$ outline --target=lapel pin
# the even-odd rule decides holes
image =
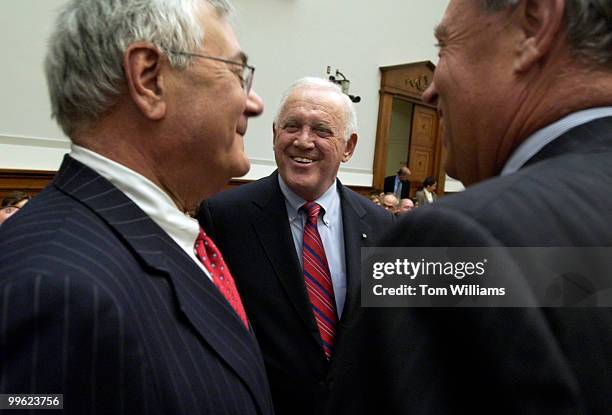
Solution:
[[[362,239],[367,239],[367,234],[363,233],[362,234]]]

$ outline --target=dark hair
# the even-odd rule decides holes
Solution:
[[[0,207],[4,207],[15,206],[20,202],[24,200],[30,200],[31,197],[26,193],[21,191],[12,191],[5,194],[4,198],[2,199]]]
[[[429,176],[425,178],[422,185],[424,189],[425,188],[434,185],[437,181],[434,177],[430,176]]]

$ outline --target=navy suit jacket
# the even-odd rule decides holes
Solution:
[[[0,229],[0,309],[2,313],[0,336],[0,392],[5,393],[63,393],[65,414],[269,414],[273,412],[262,358],[254,336],[243,326],[229,304],[191,259],[171,238],[125,195],[93,170],[67,156],[53,183]]]
[[[331,363],[326,360],[321,347],[318,329],[312,313],[290,228],[285,201],[275,174],[217,195],[202,206],[199,218],[206,229],[213,234],[235,279],[251,322],[263,353],[277,415],[320,414],[333,388],[336,360],[350,345],[344,342],[344,332],[350,326],[360,307],[360,247],[371,245],[393,221],[393,216],[367,199],[339,184],[343,222],[347,279],[347,295],[344,309],[337,332],[335,351]]]
[[[330,414],[368,414],[383,406],[386,414],[556,414],[610,414],[612,406],[612,314],[609,308],[583,308],[367,309],[349,335],[352,344],[360,344],[347,359]],[[408,214],[381,240],[380,245],[394,247],[480,247],[612,247],[612,117],[597,120],[574,128],[546,146],[516,173],[494,178]],[[524,275],[527,284],[539,276]]]
[[[385,177],[384,183],[384,187],[383,189],[384,193],[394,193],[396,175],[390,176]],[[407,181],[402,181],[401,199],[405,198],[409,198],[410,190],[410,185],[411,185],[410,181],[406,180]]]

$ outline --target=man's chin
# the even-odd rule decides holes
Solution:
[[[239,164],[237,165],[233,175],[231,176],[235,178],[236,178],[244,176],[250,171],[251,164],[249,159],[245,157],[243,161]]]

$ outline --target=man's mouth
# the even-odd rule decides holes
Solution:
[[[293,156],[295,157],[291,157],[292,160],[300,164],[310,164],[314,162],[314,160],[308,158],[302,157],[297,157]]]
[[[243,136],[246,134],[248,123],[248,121],[244,120],[246,121],[239,121],[238,126],[237,124],[236,130],[237,134]]]

